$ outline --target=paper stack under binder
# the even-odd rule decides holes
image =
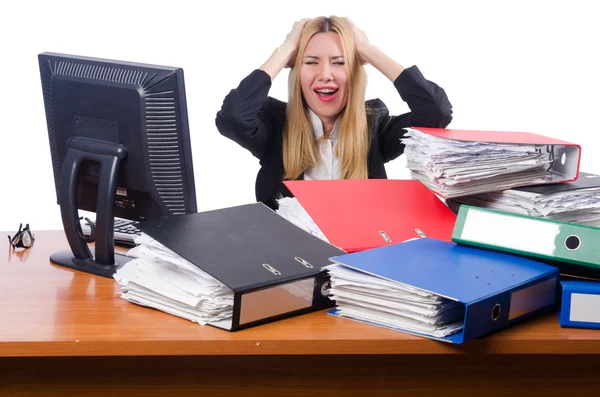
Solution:
[[[336,301],[336,308],[327,312],[333,315],[451,343],[461,343],[501,329],[551,308],[556,304],[559,273],[557,268],[531,259],[429,238],[413,240],[331,258],[333,264],[326,267],[331,279],[330,297]]]
[[[297,227],[261,203],[255,203],[199,213],[180,215],[147,221],[139,225],[142,235],[139,240],[140,245],[129,252],[138,257],[119,269],[114,277],[122,288],[122,298],[137,304],[154,308],[192,321],[233,331],[333,306],[327,294],[328,274],[321,268],[330,263],[329,258],[345,252]]]
[[[209,323],[217,323],[231,319],[233,311],[234,295],[233,290],[193,264],[175,253],[146,234],[142,233],[134,239],[137,246],[129,251],[128,255],[136,257],[117,271],[114,277],[121,286],[121,297],[133,303],[149,307],[205,325]]]
[[[411,177],[421,181],[430,189],[445,199],[450,198],[509,189],[513,187],[572,181],[578,178],[581,149],[579,145],[558,140],[535,134],[523,132],[482,131],[427,128],[407,128],[407,132],[401,140],[405,147],[404,153],[407,157],[407,166],[411,172]]]
[[[415,287],[394,282],[337,264],[326,267],[332,280],[330,292],[330,297],[336,301],[337,307],[336,312],[339,316],[357,319],[436,337],[445,337],[461,331],[463,327],[464,306],[457,302]]]
[[[570,182],[520,187],[502,191],[477,194],[447,200],[448,205],[457,211],[460,204],[494,209],[526,215],[593,226],[600,226],[600,175],[580,172],[578,179]]]

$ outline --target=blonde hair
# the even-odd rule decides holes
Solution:
[[[283,137],[284,179],[296,179],[303,173],[317,164],[319,155],[318,144],[314,138],[305,103],[302,94],[299,71],[306,46],[314,34],[325,32],[334,32],[339,35],[342,45],[347,74],[348,88],[347,104],[341,111],[338,130],[338,141],[336,149],[336,154],[340,161],[342,179],[368,179],[367,158],[369,146],[369,138],[365,105],[366,73],[359,59],[356,49],[352,31],[349,25],[341,18],[333,16],[329,18],[319,17],[308,22],[302,32],[295,64],[290,71],[289,80],[289,100],[287,106],[287,114]]]

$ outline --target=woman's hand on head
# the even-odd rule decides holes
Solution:
[[[360,29],[348,18],[344,18],[345,21],[351,29],[354,37],[356,49],[361,63],[363,64],[369,64],[374,67],[386,76],[390,81],[394,82],[403,71],[404,67],[381,51],[379,48],[370,43],[365,33]]]
[[[368,49],[372,46],[366,35],[364,31],[357,27],[357,25],[348,18],[344,17],[345,22],[349,25],[352,31],[354,38],[355,44],[360,60],[363,65],[367,63],[367,60],[365,55]]]
[[[293,67],[296,59],[300,40],[303,28],[310,19],[309,18],[305,18],[294,23],[292,30],[287,35],[283,43],[278,47],[274,51],[270,58],[259,68],[269,74],[271,80],[275,79],[279,72],[286,67]]]
[[[300,20],[295,22],[291,30],[287,35],[282,47],[284,47],[290,52],[289,57],[286,63],[286,67],[293,67],[296,58],[302,31],[307,22],[310,21],[310,18],[304,18]]]

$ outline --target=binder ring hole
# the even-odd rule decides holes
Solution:
[[[495,321],[499,318],[500,314],[501,308],[500,304],[496,304],[493,309],[492,312],[491,317],[493,321]]]
[[[295,257],[295,260],[302,264],[303,265],[308,268],[313,268],[313,266],[308,262],[302,258],[300,257]]]
[[[565,240],[564,244],[567,249],[571,251],[577,250],[580,246],[581,242],[579,237],[575,235],[569,235]]]

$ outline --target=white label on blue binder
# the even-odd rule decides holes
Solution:
[[[470,241],[494,246],[498,246],[516,250],[552,256],[555,250],[555,239],[560,230],[560,224],[535,219],[502,214],[470,208],[465,220],[461,238]]]
[[[551,278],[530,286],[511,293],[511,297],[509,315],[509,320],[517,318],[521,316],[535,311],[552,304],[555,303],[556,298],[557,278]]]
[[[572,292],[571,297],[570,313],[569,320],[575,322],[591,322],[596,323],[600,322],[600,295],[573,293]]]

